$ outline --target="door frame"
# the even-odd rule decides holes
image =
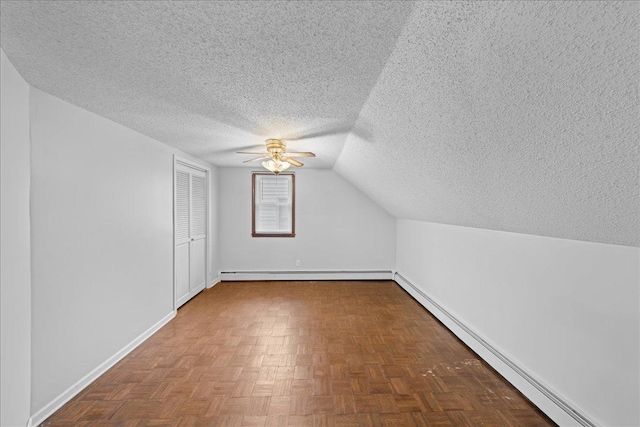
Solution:
[[[173,231],[173,245],[172,249],[173,259],[173,310],[177,312],[177,286],[176,263],[176,226],[177,210],[176,200],[177,194],[176,181],[177,165],[180,164],[204,172],[206,177],[206,213],[205,236],[206,241],[205,248],[205,289],[208,288],[210,269],[210,259],[211,230],[210,225],[211,215],[210,202],[211,204],[210,190],[211,168],[200,165],[189,159],[178,156],[174,154],[173,157]]]

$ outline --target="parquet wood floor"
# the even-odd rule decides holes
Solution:
[[[392,281],[364,282],[225,282],[203,292],[182,308],[173,320],[45,421],[46,426],[335,426],[548,426],[554,424]]]

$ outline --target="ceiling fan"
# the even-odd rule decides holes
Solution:
[[[267,152],[260,152],[238,151],[237,154],[250,154],[260,155],[262,156],[244,161],[243,163],[247,163],[253,161],[264,160],[261,165],[276,175],[287,169],[292,165],[296,167],[300,167],[304,165],[293,157],[315,157],[315,154],[311,152],[286,152],[286,141],[279,139],[266,139],[266,148]]]

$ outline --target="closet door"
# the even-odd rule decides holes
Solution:
[[[204,289],[205,285],[206,269],[206,253],[207,193],[206,176],[205,172],[195,171],[191,174],[191,219],[190,224],[191,228],[190,233],[190,292],[199,292]]]
[[[180,162],[176,162],[175,179],[175,288],[176,308],[181,306],[198,293],[204,289],[206,273],[207,221],[207,176],[205,171],[193,168]]]

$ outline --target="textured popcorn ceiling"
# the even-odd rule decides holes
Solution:
[[[217,165],[239,166],[252,156],[235,155],[237,149],[264,148],[265,138],[316,135],[337,129],[341,134],[289,142],[290,151],[314,151],[319,157],[302,161],[309,167],[332,167],[356,118],[385,64],[412,6],[405,2],[212,2],[56,1],[34,2],[1,2],[1,46],[22,76],[33,86]]]
[[[318,136],[289,143],[292,150],[313,150],[319,158],[304,160],[308,167],[332,167],[397,217],[539,235],[640,246],[639,127],[639,2],[301,2],[2,2],[0,43],[12,62],[29,83],[47,92],[223,167],[241,165],[235,150],[261,144],[266,137]],[[328,129],[341,129],[341,135],[323,136]]]
[[[361,112],[360,120],[371,128],[368,140],[351,134],[334,168],[397,217],[540,235],[637,246],[640,242],[639,140],[638,73],[639,65],[638,2],[470,2],[458,3],[419,3],[410,17],[381,76]]]

